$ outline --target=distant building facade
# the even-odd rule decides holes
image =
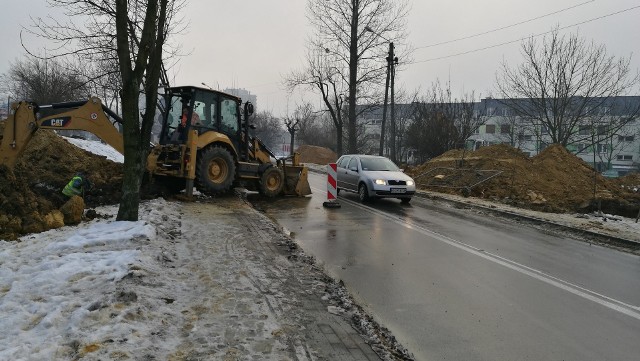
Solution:
[[[640,96],[611,97],[605,101],[593,103],[599,104],[598,109],[591,109],[589,114],[594,114],[593,120],[588,118],[578,124],[574,141],[566,148],[607,176],[621,176],[631,172],[640,171],[640,106]],[[508,144],[523,151],[530,156],[534,156],[546,148],[552,141],[547,128],[542,124],[534,122],[527,118],[516,114],[508,102],[513,101],[527,103],[527,99],[512,100],[485,98],[474,104],[475,115],[481,118],[482,125],[466,141],[466,149],[476,149],[483,146],[499,144]],[[382,117],[382,106],[373,106],[362,112],[358,119],[359,126],[365,131],[366,146],[360,147],[365,153],[378,154]],[[396,104],[394,110],[397,127],[407,127],[413,120],[413,108],[411,104]],[[401,147],[398,151],[399,161],[411,163],[412,151]],[[628,123],[613,134],[607,134],[607,123],[621,121]],[[389,135],[390,111],[388,106],[386,121],[387,140]],[[398,144],[405,144],[399,132]],[[382,153],[389,155],[388,148]]]
[[[568,150],[606,175],[613,176],[620,176],[640,170],[640,115],[637,111],[640,107],[640,96],[630,96],[628,97],[614,97],[598,103],[598,108],[590,111],[591,117],[587,117],[577,125],[572,143],[567,146]],[[486,98],[477,103],[477,110],[485,123],[467,140],[467,148],[474,149],[483,146],[497,144],[509,144],[529,155],[533,156],[544,150],[552,141],[546,126],[516,114],[508,103],[516,101],[527,102],[527,100],[510,100]],[[627,124],[609,135],[609,124],[613,124],[622,120]]]
[[[257,96],[252,94],[248,90],[241,88],[227,88],[223,90],[223,92],[239,97],[242,99],[243,103],[248,101],[252,103],[255,109],[256,107],[257,110]]]

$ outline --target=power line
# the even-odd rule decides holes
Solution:
[[[440,57],[432,58],[420,61],[409,62],[405,64],[415,64],[422,63],[454,57],[464,55],[498,47],[522,41],[527,39],[542,36],[550,33],[554,30],[552,30],[545,32],[511,41],[506,42],[485,47]],[[629,8],[605,15],[598,17],[586,20],[581,22],[566,26],[558,28],[558,30],[563,30],[595,21],[599,20],[633,10],[639,8],[640,8],[640,5]]]
[[[582,3],[553,12],[530,19],[526,20],[513,24],[476,34],[447,41],[436,43],[415,48],[415,50],[433,47],[465,40],[484,35],[503,30],[537,20],[566,11],[572,9],[582,6],[595,1],[596,0],[591,0]]]

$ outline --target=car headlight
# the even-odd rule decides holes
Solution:
[[[386,185],[386,181],[382,179],[376,179],[375,182],[375,184],[380,185]]]
[[[406,180],[406,185],[408,186],[412,186],[414,185],[414,181],[412,180],[408,180],[407,182]]]

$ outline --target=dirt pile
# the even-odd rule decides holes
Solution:
[[[300,154],[301,162],[304,163],[310,163],[322,165],[325,165],[329,163],[335,162],[338,158],[337,154],[331,150],[327,148],[317,146],[305,145],[301,145],[295,150]]]
[[[473,151],[452,150],[419,166],[407,169],[407,173],[415,178],[419,188],[432,191],[463,194],[498,201],[525,208],[549,212],[564,212],[587,211],[596,210],[599,204],[603,212],[635,217],[640,205],[640,193],[634,192],[631,183],[640,184],[640,178],[618,179],[612,180],[595,173],[591,166],[559,145],[553,145],[531,158],[517,149],[507,145],[494,145]]]
[[[94,187],[85,197],[86,207],[94,207],[98,205],[118,203],[121,195],[122,165],[111,161],[102,156],[91,153],[74,146],[52,131],[40,130],[34,136],[13,170],[0,166],[0,239],[13,239],[19,234],[39,232],[60,226],[60,208],[66,200],[61,193],[62,188],[67,184],[76,172],[85,171]]]

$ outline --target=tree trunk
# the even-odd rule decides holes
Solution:
[[[359,15],[358,11],[360,11],[359,0],[352,0],[351,32],[350,39],[349,64],[349,85],[348,114],[348,152],[352,154],[358,153],[357,144],[357,121],[356,110],[357,82],[358,60],[358,29]]]

